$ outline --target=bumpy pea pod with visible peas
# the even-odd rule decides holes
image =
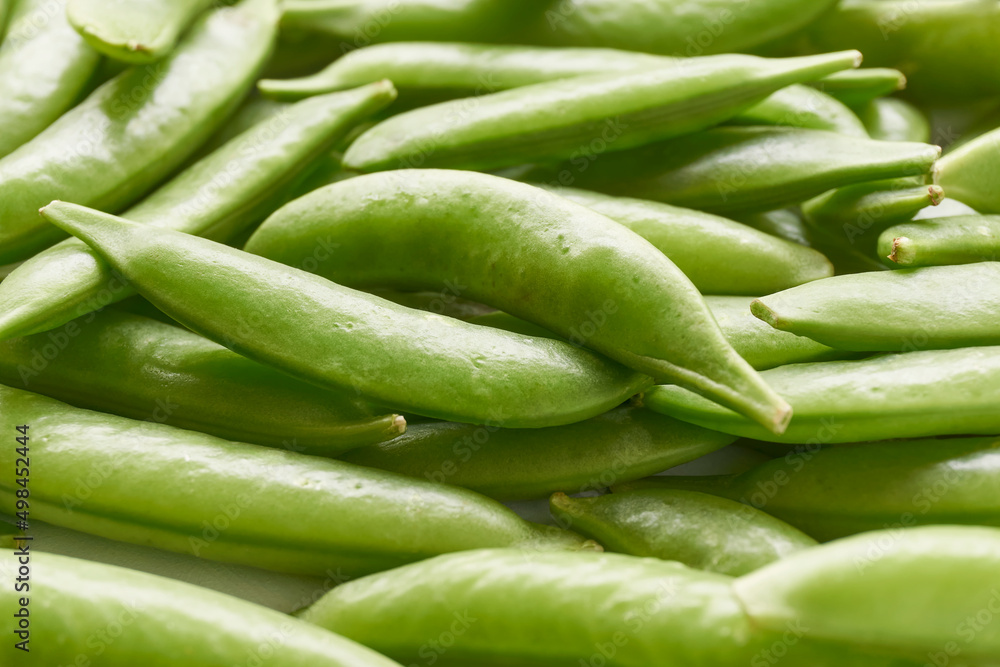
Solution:
[[[828,260],[819,252],[753,229],[745,225],[711,214],[652,201],[613,197],[585,190],[542,185],[547,189],[565,198],[588,207],[627,227],[649,241],[675,263],[703,294],[764,294],[832,275],[833,269]]]
[[[894,69],[884,68],[866,67],[839,72],[809,84],[852,108],[859,108],[876,99],[904,89],[906,85],[906,79],[902,72]]]
[[[348,92],[313,98],[279,110],[179,174],[124,214],[133,221],[228,241],[275,210],[289,198],[289,192],[310,173],[317,159],[358,122],[394,100],[394,88],[386,81]],[[87,245],[76,239],[68,239],[30,259],[0,285],[0,339],[26,335],[58,327],[72,319],[135,294],[135,290]]]
[[[797,529],[761,511],[732,500],[693,491],[662,489],[630,491],[595,497],[572,498],[562,493],[554,494],[550,500],[551,511],[559,524],[597,540],[607,551],[679,562],[696,569],[736,576],[750,572],[802,549],[815,546],[817,542]]]
[[[937,146],[906,142],[881,142],[817,130],[771,127],[723,127],[620,152],[579,158],[556,167],[539,168],[524,174],[524,179],[566,184],[615,195],[642,198],[723,214],[764,212],[799,203],[831,189],[868,181],[928,174],[941,152]]]
[[[651,409],[714,430],[764,441],[793,444],[858,442],[896,438],[914,438],[944,435],[1000,433],[1000,413],[996,409],[996,389],[1000,384],[1000,347],[975,347],[952,350],[933,350],[884,355],[858,361],[836,361],[788,365],[762,372],[762,376],[790,401],[795,413],[786,432],[778,437],[737,414],[678,387],[658,386],[644,395],[644,404]]]
[[[30,392],[0,386],[0,426],[14,434],[16,425],[29,424],[31,463],[47,473],[31,480],[31,515],[39,520],[99,536],[217,560],[288,573],[322,577],[341,568],[345,577],[386,569],[449,551],[504,546],[539,549],[585,548],[593,544],[570,532],[526,522],[501,504],[469,491],[323,458],[225,440],[156,423],[138,421],[76,408]],[[0,481],[0,501],[13,508],[18,485]],[[17,455],[14,448],[4,448],[0,461],[12,469]]]
[[[858,116],[872,139],[892,141],[931,142],[931,125],[926,116],[917,108],[904,100],[893,98],[879,98],[858,109]]]
[[[216,0],[68,0],[66,14],[68,21],[95,50],[114,59],[137,64],[145,64],[161,59],[171,52],[181,34],[199,15],[214,5]]]
[[[26,607],[30,620],[25,653],[16,648],[17,639],[9,638],[0,649],[0,658],[5,664],[46,665],[72,664],[84,659],[93,664],[120,665],[213,667],[239,663],[279,652],[282,665],[298,667],[400,667],[397,663],[349,640],[273,610],[196,586],[128,569],[31,550],[30,606]],[[15,613],[28,592],[17,592],[14,586],[5,586],[0,594],[0,603],[8,613]],[[12,582],[17,576],[18,557],[13,551],[1,550],[0,573]]]
[[[69,322],[63,329],[0,342],[0,383],[41,393],[80,407],[141,419],[147,419],[226,438],[320,455],[336,455],[353,447],[394,438],[406,429],[402,416],[376,412],[359,397],[318,388],[251,361],[189,331],[150,319],[111,310]]]
[[[317,276],[203,239],[178,232],[134,223],[82,207],[56,202],[43,209],[46,218],[79,234],[156,306],[179,322],[238,353],[318,385],[336,390],[352,389],[376,402],[425,416],[474,423],[500,423],[510,427],[543,427],[575,422],[601,414],[651,384],[651,380],[600,355],[564,342],[516,335],[398,306],[382,299],[343,287]],[[327,254],[335,249],[317,245],[316,250]]]
[[[538,188],[494,176],[470,172],[427,169],[371,174],[328,186],[288,204],[265,221],[248,242],[245,250],[358,288],[383,287],[412,291],[441,289],[454,282],[465,297],[481,301],[546,328],[578,345],[590,347],[650,376],[681,384],[723,403],[780,432],[787,417],[782,400],[757,379],[755,371],[729,346],[695,287],[668,258],[642,237],[596,212]],[[321,259],[314,254],[319,239],[331,246]]]
[[[104,209],[119,209],[138,198],[177,167],[220,125],[245,95],[270,52],[276,31],[277,13],[273,0],[244,0],[239,5],[214,10],[194,26],[177,50],[161,64],[131,68],[104,85],[17,151],[0,160],[0,264],[23,260],[59,240],[64,234],[38,217],[37,210],[54,199],[65,198]]]
[[[0,158],[7,155],[39,134],[75,103],[87,85],[98,66],[99,56],[74,32],[65,19],[65,2],[61,0],[20,0],[13,8],[10,24],[0,50],[0,124],[3,128],[0,138]]]
[[[943,157],[939,163],[939,182],[946,190],[949,196],[984,214],[1000,214],[1000,189],[997,185],[1000,174],[1000,129],[996,129],[960,146]]]
[[[643,489],[678,489],[712,494],[758,507],[823,541],[888,526],[908,527],[933,524],[964,524],[1000,526],[1000,442],[995,438],[951,438],[833,446],[820,449],[818,445],[799,448],[739,475],[692,477],[670,476],[652,477],[614,487],[617,492]]]
[[[1000,216],[978,215],[957,216],[916,221],[891,227],[882,233],[878,242],[878,255],[901,267],[921,267],[965,264],[1000,260]]]
[[[447,423],[412,424],[405,435],[388,442],[356,449],[341,456],[341,460],[442,483],[465,487],[494,498],[506,501],[544,498],[556,491],[575,493],[601,489],[615,483],[648,475],[695,459],[732,443],[735,438],[676,421],[642,408],[622,407],[581,423],[546,429],[515,429]]]
[[[1000,262],[981,262],[967,265],[914,268],[834,277],[793,288],[755,300],[750,307],[753,314],[775,328],[809,338],[838,349],[861,351],[903,351],[919,349],[941,349],[1000,344]]]
[[[567,159],[594,152],[593,146],[600,143],[600,151],[619,151],[654,141],[691,133],[723,122],[788,85],[808,81],[857,65],[861,56],[854,50],[801,58],[771,59],[732,55],[675,61],[624,73],[598,74],[547,82],[468,99],[454,100],[399,114],[379,124],[355,140],[344,156],[345,166],[360,171],[378,171],[409,166],[485,169],[505,167],[538,160]]]

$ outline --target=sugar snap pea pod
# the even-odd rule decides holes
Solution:
[[[578,424],[544,429],[507,429],[438,422],[410,426],[406,435],[380,445],[363,447],[340,456],[344,461],[471,489],[488,496],[506,501],[545,498],[555,491],[579,492],[601,489],[619,481],[634,479],[684,463],[731,444],[733,438],[676,421],[641,408],[623,407]]]
[[[542,186],[561,196],[588,207],[622,224],[649,241],[675,263],[703,294],[762,294],[832,275],[832,265],[818,252],[752,229],[745,225],[711,214],[646,200],[612,197],[591,191],[555,186]],[[711,247],[711,253],[705,253],[705,247]]]
[[[357,396],[322,390],[249,360],[184,329],[123,312],[104,311],[94,317],[75,320],[58,330],[0,342],[0,382],[57,398],[77,406],[138,419],[148,419],[225,438],[322,455],[336,455],[352,447],[393,438],[405,430],[405,420],[397,415],[377,414]]]
[[[107,538],[287,573],[322,577],[340,568],[347,577],[392,567],[453,550],[507,546],[541,549],[583,548],[592,544],[568,531],[528,523],[502,505],[470,491],[318,457],[226,440],[196,432],[76,408],[36,394],[0,386],[1,425],[13,435],[16,425],[27,424],[32,464],[47,472],[31,481],[31,516],[42,521]],[[13,508],[17,486],[12,476],[10,482],[0,482],[0,501]],[[13,469],[17,454],[12,446],[0,453],[0,462]]]
[[[640,148],[565,163],[554,172],[540,169],[540,178],[616,195],[643,198],[712,212],[745,214],[772,210],[798,203],[834,188],[867,181],[925,174],[930,171],[940,153],[937,146],[907,142],[882,142],[816,130],[773,127],[724,127],[648,145]],[[528,172],[526,179],[540,180],[536,173]]]
[[[955,438],[856,444],[822,448],[816,446],[796,449],[779,458],[735,476],[711,476],[697,477],[659,476],[620,485],[614,490],[663,489],[687,490],[713,494],[762,509],[820,539],[826,540],[885,527],[909,527],[932,524],[967,524],[1000,526],[1000,509],[997,470],[1000,465],[1000,442],[993,438]]]
[[[694,491],[655,489],[630,491],[594,497],[571,498],[563,493],[555,493],[549,501],[552,514],[560,524],[597,540],[607,551],[680,562],[692,568],[734,576],[745,574],[802,549],[817,545],[816,541],[792,526],[761,511],[732,500]]]
[[[282,665],[338,667],[399,667],[396,663],[360,645],[278,612],[204,588],[137,571],[31,550],[30,606],[24,608],[31,618],[25,646],[31,653],[24,653],[15,646],[20,638],[3,642],[0,657],[4,664],[56,665],[81,664],[166,666],[183,664],[198,667],[238,664],[280,653]],[[14,551],[0,551],[0,572],[11,582],[17,577],[18,557]],[[4,587],[0,599],[4,609],[12,614],[20,608],[20,600],[26,593],[16,591],[13,585]]]
[[[929,120],[919,109],[904,100],[896,98],[878,98],[859,108],[858,115],[870,136],[875,139],[889,141],[931,142],[931,128]]]
[[[311,164],[364,117],[391,102],[395,91],[387,81],[343,93],[313,98],[287,107],[241,134],[175,177],[141,202],[124,213],[130,220],[227,241],[278,208],[288,198],[289,190],[307,174]],[[21,336],[57,327],[74,318],[134,294],[135,290],[91,249],[78,239],[68,239],[32,258],[1,284],[0,296],[0,339]]]
[[[98,66],[99,56],[74,32],[65,20],[65,2],[61,0],[20,0],[14,8],[0,54],[0,124],[3,128],[0,138],[0,158],[7,155],[40,133],[75,103]]]
[[[867,533],[797,553],[735,581],[733,589],[754,625],[773,631],[786,630],[790,621],[807,628],[810,635],[834,642],[849,642],[925,664],[932,655],[935,662],[957,656],[962,665],[994,665],[1000,652],[1000,625],[979,619],[993,619],[1000,610],[1000,529],[962,526],[933,526]]]
[[[276,30],[277,16],[274,0],[244,0],[238,6],[220,8],[208,14],[194,26],[178,49],[161,64],[132,68],[98,88],[94,93],[17,151],[0,160],[0,264],[24,259],[59,240],[64,234],[38,217],[37,210],[54,199],[65,198],[104,209],[118,210],[142,195],[189,156],[225,119],[243,97],[269,54]]]
[[[113,59],[140,64],[149,63],[163,58],[172,51],[180,35],[198,15],[213,6],[215,0],[68,0],[66,11],[68,21],[95,50]]]
[[[903,351],[921,349],[941,349],[1000,344],[1000,262],[981,262],[967,265],[916,268],[836,277],[793,288],[755,300],[750,306],[753,314],[776,328],[809,338],[838,349],[861,351]]]
[[[804,85],[792,85],[777,91],[761,102],[731,119],[728,124],[747,125],[773,125],[832,131],[845,135],[866,138],[870,135],[862,122],[849,107],[831,96],[814,88]]]
[[[939,163],[939,182],[947,191],[948,195],[982,213],[991,214],[1000,213],[1000,188],[997,188],[997,179],[1000,172],[1000,128],[960,146],[943,157]]]
[[[921,267],[965,264],[988,261],[996,261],[1000,255],[1000,216],[968,215],[915,221],[890,227],[880,235],[878,243],[878,254],[900,267]]]
[[[974,347],[951,350],[930,350],[878,356],[868,359],[795,364],[763,371],[762,376],[791,403],[795,412],[786,433],[776,436],[746,419],[679,387],[659,386],[644,394],[643,403],[649,408],[709,429],[764,441],[794,444],[860,442],[893,438],[916,438],[943,435],[1000,433],[1000,415],[995,407],[996,399],[994,388],[1000,384],[1000,347]]]
[[[583,154],[623,149],[700,130],[728,119],[788,85],[808,81],[858,64],[860,55],[854,50],[800,58],[772,59],[733,55],[676,61],[625,73],[598,74],[547,82],[463,100],[449,101],[394,116],[363,134],[345,153],[345,166],[361,171],[375,171],[408,166],[429,166],[484,169],[516,165],[537,160],[578,158]]]
[[[85,238],[153,304],[184,325],[241,354],[318,385],[337,390],[351,388],[377,402],[424,416],[475,423],[498,423],[511,427],[540,427],[570,423],[601,414],[650,384],[650,379],[594,353],[563,342],[519,336],[404,307],[341,286],[314,275],[187,234],[141,225],[60,201],[45,208],[45,217]],[[337,249],[323,246],[324,254]]]
[[[756,380],[756,373],[728,345],[697,290],[666,256],[633,232],[594,211],[540,189],[498,177],[470,172],[426,169],[389,172],[358,177],[320,189],[282,208],[268,219],[249,240],[245,250],[291,266],[300,266],[336,282],[360,288],[383,287],[412,291],[441,289],[452,283],[463,296],[491,305],[551,330],[578,345],[585,345],[653,377],[669,378],[724,403],[779,431],[786,417],[781,399]],[[321,262],[314,255],[318,238],[335,245]],[[433,246],[434,252],[413,253],[413,248]]]
[[[866,67],[853,70],[847,70],[830,75],[810,84],[852,108],[861,107],[875,99],[889,95],[906,87],[906,77],[898,70],[887,68]]]

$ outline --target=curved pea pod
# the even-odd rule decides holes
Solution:
[[[841,102],[821,91],[806,85],[792,85],[777,91],[756,105],[729,120],[729,124],[746,125],[772,125],[831,131],[850,136],[868,138],[869,134],[862,122],[854,112]]]
[[[15,425],[28,424],[31,462],[47,473],[31,480],[31,515],[41,521],[104,537],[217,560],[288,573],[322,577],[340,568],[346,577],[393,567],[449,551],[483,547],[582,548],[589,544],[573,533],[526,522],[501,504],[469,491],[323,458],[225,440],[156,423],[138,421],[76,408],[29,392],[0,386],[3,429],[15,434]],[[17,486],[13,478],[0,484],[0,501],[13,508]],[[0,462],[13,468],[17,454],[12,446],[0,454]]]
[[[1000,213],[1000,189],[996,187],[1000,166],[1000,129],[996,129],[960,146],[943,157],[939,163],[939,182],[946,190],[949,196],[971,207],[980,213],[993,214]]]
[[[981,262],[967,265],[914,268],[831,278],[756,299],[750,307],[754,315],[776,328],[807,337],[839,349],[861,351],[903,351],[923,349],[940,349],[1000,344],[1000,262]]]
[[[345,153],[345,166],[360,171],[375,171],[411,166],[487,169],[510,166],[538,160],[578,158],[595,152],[618,151],[658,140],[694,132],[725,121],[782,88],[858,65],[860,53],[848,51],[800,58],[772,59],[733,55],[675,61],[630,72],[590,75],[532,85],[464,100],[455,100],[406,112],[382,122],[358,138]]]
[[[732,443],[735,438],[688,425],[640,408],[623,407],[578,424],[544,429],[506,429],[495,426],[476,426],[448,423],[430,423],[411,426],[405,435],[380,445],[358,448],[339,457],[348,462],[471,489],[487,496],[506,501],[544,498],[556,491],[579,492],[602,489],[614,483],[639,478],[687,462]]]
[[[904,89],[907,83],[905,75],[898,70],[887,68],[865,67],[862,68],[835,73],[810,84],[852,108],[861,107],[874,100]]]
[[[679,562],[692,568],[734,576],[745,574],[800,550],[818,544],[815,540],[793,527],[761,511],[735,501],[699,492],[661,489],[657,490],[637,490],[594,497],[572,498],[562,493],[554,494],[550,500],[550,508],[558,523],[599,541],[607,551]]]
[[[729,347],[696,288],[667,257],[640,236],[596,212],[535,187],[489,175],[448,170],[403,170],[359,177],[332,185],[294,201],[271,216],[250,238],[245,250],[291,266],[300,266],[336,282],[360,288],[384,287],[409,291],[451,288],[462,296],[491,305],[550,330],[577,345],[585,345],[651,377],[669,378],[735,408],[778,430],[787,418],[782,400],[757,380],[755,371]],[[315,257],[317,238],[330,246],[324,257]],[[413,248],[431,246],[434,252],[413,253]]]
[[[0,138],[0,158],[7,155],[39,134],[75,103],[98,66],[99,56],[79,38],[66,21],[63,0],[20,0],[13,8],[0,56],[0,124],[3,128]],[[0,16],[0,29],[4,23]]]
[[[1000,526],[1000,505],[996,472],[1000,464],[1000,442],[994,438],[956,438],[857,444],[820,448],[816,445],[797,449],[739,475],[694,477],[659,476],[620,485],[614,490],[675,489],[709,493],[760,508],[820,539],[826,540],[885,527],[901,528],[932,524],[967,524]]]
[[[928,174],[941,152],[937,146],[906,142],[881,142],[817,130],[770,127],[723,127],[628,150],[565,163],[553,173],[545,169],[525,175],[530,180],[549,180],[546,175],[561,183],[615,195],[642,198],[723,214],[728,212],[742,215],[768,211],[799,203],[833,188],[874,180]]]
[[[156,306],[179,322],[238,353],[315,384],[339,391],[352,389],[374,401],[423,416],[475,423],[500,423],[510,427],[541,427],[570,423],[601,414],[650,384],[650,379],[594,353],[563,342],[520,336],[402,307],[287,266],[180,232],[142,225],[73,205],[56,202],[45,208],[45,217],[79,234]]]
[[[159,60],[171,52],[181,34],[200,14],[216,4],[210,0],[68,0],[66,15],[69,22],[95,50],[111,58],[131,63],[144,64]]]
[[[278,111],[188,168],[124,214],[132,221],[222,240],[231,240],[283,204],[321,156],[359,121],[393,101],[395,93],[390,83],[382,82],[352,91],[309,99]],[[135,289],[83,242],[70,238],[28,260],[0,286],[0,339],[21,336],[58,327],[77,317],[135,294]]]
[[[659,386],[644,394],[644,405],[659,412],[709,429],[764,441],[794,444],[859,442],[892,438],[916,438],[943,435],[1000,433],[1000,415],[995,408],[995,393],[989,389],[1000,384],[1000,347],[975,347],[950,350],[931,350],[879,356],[861,360],[795,364],[764,371],[761,375],[790,402],[795,412],[786,433],[776,436],[746,419],[679,387]]]
[[[284,614],[213,591],[153,575],[64,556],[32,552],[30,591],[30,628],[25,646],[30,653],[18,651],[15,638],[4,642],[0,655],[5,664],[60,665],[99,656],[100,664],[163,667],[180,664],[201,667],[236,664],[280,651],[282,664],[303,667],[399,667],[397,663],[355,643]],[[16,577],[18,556],[9,550],[0,552],[0,570],[10,581]],[[5,611],[16,612],[24,594],[7,585],[0,596]]]
[[[960,655],[961,664],[990,665],[1000,656],[1000,626],[979,619],[993,619],[1000,610],[1000,529],[956,526],[936,526],[910,529],[872,532],[804,551],[736,580],[733,588],[753,624],[772,631],[787,629],[789,623],[800,624],[815,636],[834,642],[851,642],[922,664],[929,655]]]
[[[1000,255],[1000,216],[964,215],[960,216],[921,220],[894,226],[887,229],[880,235],[878,243],[878,254],[899,267],[921,267],[966,264],[988,261],[996,261]]]
[[[745,50],[790,34],[804,27],[831,5],[830,0],[808,2],[804,0],[772,0],[756,3],[734,3],[730,0],[714,0],[692,3],[684,0],[570,0],[551,4],[543,14],[527,26],[524,37],[527,41],[558,46],[582,46],[609,47],[688,57]]]
[[[353,447],[393,438],[405,430],[405,421],[400,415],[378,414],[357,396],[322,390],[249,360],[184,329],[126,313],[105,310],[94,317],[74,320],[61,330],[0,342],[0,383],[41,393],[82,407],[138,419],[145,419],[232,439],[321,455],[336,455]]]
[[[931,142],[931,128],[929,120],[919,109],[904,100],[895,98],[881,98],[873,100],[858,110],[858,115],[869,135],[874,139],[888,141]]]
[[[844,0],[814,24],[808,33],[818,50],[852,48],[861,49],[869,66],[899,68],[907,77],[907,95],[928,102],[947,100],[952,103],[996,95],[1000,90],[1000,75],[993,66],[990,58],[1000,34],[1000,5],[978,0],[959,0],[947,2],[911,2],[907,0]]]
[[[152,66],[131,68],[108,82],[22,147],[0,161],[0,264],[22,260],[58,241],[64,234],[38,217],[37,210],[54,199],[68,199],[103,209],[119,209],[138,198],[175,169],[199,146],[239,103],[269,55],[276,30],[277,16],[274,0],[245,0],[237,6],[214,10],[195,25],[180,46],[165,62]]]

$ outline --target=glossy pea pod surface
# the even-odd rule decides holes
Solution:
[[[26,611],[30,616],[26,653],[16,648],[13,636],[0,647],[0,657],[6,665],[46,666],[75,664],[85,659],[89,664],[173,667],[179,664],[201,667],[235,664],[280,652],[282,665],[302,667],[399,667],[396,663],[360,645],[272,610],[193,585],[127,569],[46,553],[31,553],[30,597],[6,585],[0,593],[0,602],[7,613],[20,611],[21,599],[30,599]],[[18,576],[18,557],[13,551],[1,550],[0,573],[11,582]]]
[[[54,203],[45,208],[45,217],[83,237],[146,298],[179,322],[238,353],[318,385],[336,390],[354,390],[371,400],[424,416],[476,423],[498,423],[511,427],[540,427],[570,423],[601,414],[650,384],[650,379],[597,354],[563,342],[510,334],[399,306],[379,298],[343,287],[317,276],[203,239],[166,229],[152,228],[70,204]],[[335,248],[317,244],[316,252],[329,253]]]
[[[696,569],[736,576],[750,572],[802,549],[817,545],[816,541],[797,529],[761,511],[734,501],[695,491],[654,489],[623,492],[595,497],[571,498],[562,493],[554,494],[550,500],[551,511],[560,524],[597,540],[607,551],[679,562]]]
[[[40,133],[76,102],[98,67],[99,55],[83,42],[65,20],[65,2],[58,0],[20,0],[14,7],[0,53],[0,124],[3,128],[0,138],[0,158],[7,155]],[[4,17],[0,16],[0,34]]]
[[[770,127],[729,127],[714,129],[621,152],[605,154],[594,160],[581,158],[525,174],[528,179],[574,186],[620,196],[636,197],[723,214],[764,212],[799,203],[834,188],[867,181],[928,174],[941,152],[936,146],[906,142],[881,142],[817,130]]]
[[[930,122],[920,110],[904,100],[895,98],[878,98],[858,109],[858,115],[869,135],[874,139],[889,141],[930,142],[932,137]]]
[[[226,438],[321,455],[334,455],[356,446],[391,439],[405,430],[405,421],[399,415],[378,414],[357,395],[322,390],[251,361],[187,330],[143,317],[110,310],[70,322],[63,329],[0,342],[0,382],[47,395],[81,407],[139,419],[151,420]]]
[[[626,73],[597,74],[537,84],[463,100],[455,100],[407,112],[386,120],[362,135],[345,153],[345,165],[360,172],[419,166],[479,169],[499,168],[539,160],[566,159],[608,151],[617,151],[704,129],[728,119],[784,87],[858,65],[860,54],[847,51],[799,58],[771,59],[732,55],[675,61]]]
[[[166,60],[154,66],[130,68],[107,83],[29,142],[0,161],[0,264],[23,260],[59,240],[63,234],[38,217],[37,210],[54,199],[68,199],[100,208],[119,209],[138,198],[176,167],[197,148],[239,103],[269,55],[276,31],[277,13],[273,0],[244,0],[240,5],[214,10],[193,27],[180,47]]]
[[[862,183],[832,190],[802,203],[803,215],[809,223],[843,233],[851,243],[866,249],[872,245],[880,232],[893,224],[910,220],[922,209],[940,204],[945,194],[940,186],[915,183],[913,179],[904,178],[891,180]]]
[[[68,0],[66,12],[69,22],[96,51],[117,60],[144,64],[158,60],[168,55],[175,45],[181,34],[197,16],[216,4],[211,0]]]
[[[889,68],[864,67],[856,70],[847,70],[833,74],[810,84],[852,108],[859,108],[876,99],[906,88],[906,79],[902,72]]]
[[[927,267],[833,277],[760,298],[751,305],[752,312],[773,327],[812,339],[838,349],[861,351],[899,351],[941,349],[1000,344],[1000,262],[980,262],[957,266]]]
[[[917,267],[966,264],[987,261],[997,261],[1000,256],[1000,216],[966,215],[915,221],[890,227],[881,234],[878,244],[878,254],[900,267]]]
[[[685,490],[712,494],[759,508],[824,541],[866,531],[891,527],[900,528],[934,524],[964,524],[1000,526],[1000,476],[1000,442],[993,438],[951,438],[842,445],[823,448],[816,446],[797,448],[778,458],[738,475],[692,477],[676,476],[651,477],[615,487],[615,491],[662,490]]]
[[[385,443],[358,448],[341,456],[341,460],[442,483],[465,487],[494,498],[506,501],[544,498],[556,491],[575,493],[596,490],[682,464],[730,444],[735,438],[689,425],[640,408],[622,407],[578,424],[542,429],[509,429],[438,422],[410,426],[405,435]]]
[[[1000,214],[1000,188],[997,188],[997,180],[1000,175],[1000,128],[987,133],[949,152],[939,163],[939,182],[947,191],[948,195],[984,214]]]
[[[37,394],[0,386],[0,416],[4,430],[13,434],[17,425],[28,424],[31,462],[47,473],[31,480],[31,515],[42,521],[112,539],[282,572],[322,577],[339,568],[346,577],[377,571],[450,551],[484,547],[518,546],[525,549],[582,548],[583,538],[559,529],[528,523],[497,502],[468,491],[328,459],[225,440],[192,431],[75,408]],[[13,508],[17,487],[13,479],[0,485],[0,501]],[[13,447],[5,449],[0,461],[12,469],[17,455]]]
[[[895,438],[912,438],[958,434],[1000,434],[1000,414],[996,409],[996,387],[1000,386],[1000,347],[978,347],[952,350],[933,350],[884,355],[858,361],[837,361],[790,365],[762,372],[762,376],[791,403],[795,412],[786,433],[776,436],[746,419],[679,387],[659,386],[643,395],[647,407],[710,429],[759,440],[792,444],[857,442]]]
[[[386,287],[410,291],[443,289],[452,283],[462,296],[479,300],[540,325],[579,345],[586,345],[648,375],[679,382],[779,430],[786,417],[781,399],[757,380],[756,374],[728,345],[695,287],[666,256],[638,235],[598,213],[539,189],[490,175],[446,170],[404,170],[355,178],[320,189],[280,209],[259,228],[245,246],[247,251],[356,287]],[[314,254],[320,240],[330,247],[322,259]]]
[[[123,214],[130,220],[227,242],[283,204],[297,185],[314,170],[315,162],[364,117],[390,103],[396,95],[390,83],[381,82],[343,93],[313,98],[276,111],[268,118],[252,126],[188,168]],[[135,289],[81,240],[67,239],[31,258],[0,285],[0,339],[26,335],[58,327],[73,319],[135,294]]]

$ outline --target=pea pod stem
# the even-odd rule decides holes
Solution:
[[[912,268],[930,266],[955,265],[997,260],[1000,255],[1000,216],[976,215],[965,215],[915,221],[890,227],[880,235],[878,243],[878,254],[900,267]]]

